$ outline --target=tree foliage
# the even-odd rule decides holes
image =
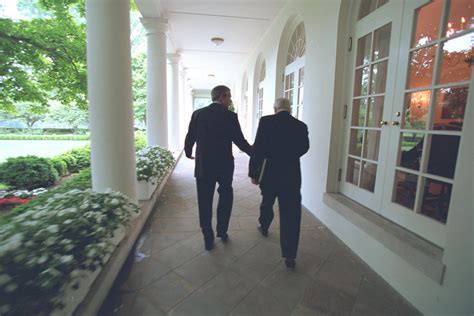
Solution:
[[[28,20],[0,19],[0,109],[8,111],[14,111],[14,104],[18,102],[35,102],[46,108],[49,100],[56,100],[64,104],[69,104],[73,103],[82,108],[87,108],[86,93],[87,88],[86,69],[86,39],[84,15],[84,0],[37,0],[30,3],[23,1],[19,4],[25,6],[30,5],[30,12],[32,16],[39,15]],[[35,14],[32,8],[40,12]]]
[[[132,60],[133,92],[134,115],[134,119],[139,122],[144,124],[146,121],[146,54],[141,53],[133,56]]]

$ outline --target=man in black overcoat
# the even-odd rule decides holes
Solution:
[[[273,204],[278,197],[280,211],[280,242],[282,255],[285,259],[285,264],[290,268],[294,268],[299,239],[301,218],[301,195],[300,191],[301,185],[300,157],[308,151],[309,147],[308,130],[306,124],[293,117],[291,113],[291,105],[289,100],[284,98],[278,98],[274,104],[275,115],[261,117],[259,124],[251,158],[249,164],[249,176],[254,184],[260,184],[262,199],[260,207],[259,230],[266,238],[268,230],[274,216],[273,211]]]
[[[219,196],[217,208],[217,223],[216,228],[217,236],[226,242],[228,238],[227,232],[233,203],[233,191],[232,184],[234,168],[234,158],[232,154],[232,143],[236,144],[241,150],[250,155],[251,147],[244,137],[236,114],[227,109],[232,102],[230,89],[225,86],[217,86],[211,90],[212,104],[197,110],[193,113],[185,140],[185,153],[188,158],[193,159],[192,152],[194,144],[196,143],[195,174],[197,186],[200,226],[203,232],[206,250],[212,249],[214,240],[214,233],[212,227],[212,208],[214,191],[217,183],[219,184],[218,190]]]

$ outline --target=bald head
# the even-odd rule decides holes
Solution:
[[[274,103],[274,107],[275,113],[282,111],[286,111],[291,112],[291,104],[289,100],[285,98],[277,98]]]

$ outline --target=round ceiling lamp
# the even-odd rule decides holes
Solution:
[[[211,41],[216,47],[221,45],[224,41],[224,39],[220,37],[215,37],[211,38]]]

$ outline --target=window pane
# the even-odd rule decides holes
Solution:
[[[372,59],[375,61],[376,60],[387,57],[389,54],[390,43],[391,27],[391,23],[390,23],[375,31],[374,36],[374,46]]]
[[[447,37],[459,32],[470,28],[474,28],[474,2],[471,0],[456,0],[450,2],[449,17],[445,29],[445,33]]]
[[[368,90],[369,74],[369,67],[363,67],[365,68],[357,69],[356,72],[355,77],[354,92],[354,96],[368,95],[367,94]]]
[[[414,208],[417,186],[418,176],[412,174],[397,170],[395,176],[395,186],[394,195],[392,201],[413,210]]]
[[[427,178],[426,177],[424,185],[424,191],[421,209],[420,212],[425,215],[441,222],[446,223],[451,195],[452,190],[452,186],[451,184]]]
[[[440,84],[464,81],[469,81],[471,76],[470,58],[474,58],[474,33],[471,33],[448,41],[443,44],[443,51],[441,69],[439,80]]]
[[[415,133],[400,133],[400,157],[399,166],[411,169],[418,171],[420,170],[420,162],[422,155],[424,135]]]
[[[358,66],[369,63],[370,61],[371,41],[372,34],[370,33],[365,36],[361,38],[359,38],[358,42],[357,55],[356,62],[356,66]]]
[[[415,11],[415,31],[413,35],[411,47],[415,47],[426,44],[438,38],[440,20],[442,9],[442,0],[435,0],[430,3],[420,8]]]
[[[468,87],[456,87],[452,88],[445,88],[436,90],[436,99],[433,129],[438,130],[462,130],[467,99],[469,90]]]
[[[381,127],[380,123],[382,119],[384,104],[384,98],[383,96],[379,96],[377,97],[369,98],[368,118],[367,125],[367,126],[372,127]]]
[[[299,84],[300,86],[304,85],[304,67],[303,67],[299,69]]]
[[[350,136],[349,154],[356,156],[361,156],[362,143],[363,135],[363,130],[353,129],[351,129]]]
[[[361,3],[359,11],[359,20],[366,16],[370,13],[375,10],[377,2],[377,0],[362,0]]]
[[[377,165],[372,163],[364,162],[362,162],[362,171],[361,178],[360,187],[369,191],[374,192],[376,177]]]
[[[285,76],[285,89],[288,90],[292,88],[294,84],[294,73],[291,73]]]
[[[371,87],[371,94],[384,93],[386,84],[387,70],[388,63],[389,62],[385,61],[380,63],[375,64],[372,66]]]
[[[432,81],[434,65],[436,53],[436,49],[437,45],[413,51],[410,55],[409,77],[407,81],[407,88],[416,88],[427,87],[432,85]]]
[[[425,129],[426,127],[428,117],[430,100],[430,91],[428,90],[409,93],[405,94],[405,103],[404,116],[402,120],[402,124],[403,128],[408,129]]]
[[[353,104],[352,113],[352,117],[351,126],[364,126],[365,124],[365,120],[367,103],[367,99],[365,98],[363,99],[358,99],[354,100]]]
[[[347,168],[346,181],[355,185],[358,185],[359,174],[360,168],[360,161],[349,157],[348,159]]]
[[[304,93],[304,88],[302,85],[298,90],[298,104],[300,105],[304,104],[303,103],[304,97],[303,99]]]
[[[366,137],[364,147],[364,158],[370,159],[373,160],[378,160],[379,145],[381,132],[377,130],[367,130],[365,136]]]
[[[449,178],[453,178],[454,176],[460,138],[459,136],[439,135],[431,135],[431,142],[429,152],[429,159],[428,163],[427,172],[432,174]]]

